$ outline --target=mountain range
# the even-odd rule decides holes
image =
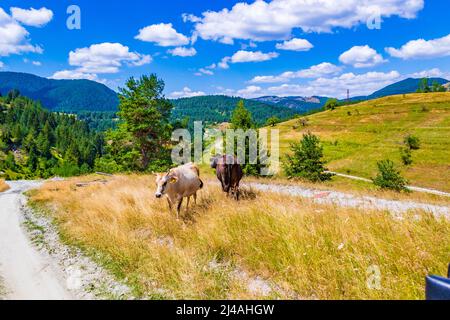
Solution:
[[[12,72],[0,72],[0,94],[6,94],[13,89],[18,89],[21,94],[35,100],[40,100],[44,107],[52,111],[61,111],[75,113],[86,111],[117,111],[118,101],[117,93],[103,84],[88,80],[58,80],[43,78],[32,74]],[[310,97],[292,96],[283,97],[275,96],[265,96],[252,99],[244,99],[246,104],[252,112],[257,122],[262,124],[269,116],[276,116],[281,119],[291,118],[294,114],[303,114],[321,109],[329,97],[314,96]],[[204,96],[176,99],[172,101],[174,105],[174,118],[181,119],[187,116],[194,120],[199,120],[219,122],[228,121],[232,111],[240,97],[214,96]],[[416,91],[419,85],[420,79],[408,78],[381,89],[368,96],[360,96],[351,98],[351,100],[368,100],[396,94],[412,93]],[[441,84],[448,84],[448,80],[440,78],[429,78],[430,85],[435,81]]]
[[[117,93],[106,86],[98,82],[87,80],[57,80],[49,79],[26,73],[8,72],[0,72],[0,93],[4,95],[13,89],[18,89],[22,95],[41,102],[44,107],[52,111],[78,112],[81,111],[117,111],[118,101]]]

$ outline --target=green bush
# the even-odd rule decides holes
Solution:
[[[390,160],[384,160],[377,162],[378,170],[378,175],[374,178],[372,178],[374,184],[379,187],[383,189],[387,189],[392,190],[399,192],[403,191],[408,192],[410,191],[406,188],[407,180],[401,176],[400,172],[396,169],[394,163]]]
[[[400,152],[402,161],[404,165],[411,165],[413,161],[412,159],[412,155],[411,150],[410,148],[400,148]]]
[[[418,137],[411,135],[409,135],[405,137],[404,142],[407,147],[412,150],[416,150],[420,149],[420,141]]]
[[[291,144],[292,155],[287,155],[286,160],[283,164],[284,170],[287,176],[291,178],[296,177],[306,179],[310,181],[315,182],[330,180],[332,176],[332,174],[326,172],[323,159],[323,149],[320,143],[320,139],[316,136],[310,133],[303,135],[303,139],[298,143]]]

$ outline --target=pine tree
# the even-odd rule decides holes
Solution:
[[[124,121],[124,126],[128,132],[132,135],[134,144],[139,151],[141,156],[141,169],[147,169],[149,162],[153,157],[157,157],[162,154],[170,139],[171,126],[170,125],[170,117],[172,108],[172,104],[163,96],[164,84],[163,80],[157,78],[155,74],[148,76],[143,76],[137,80],[132,77],[126,83],[126,87],[119,90],[119,97],[120,101],[118,114]]]

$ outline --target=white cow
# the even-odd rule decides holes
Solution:
[[[177,207],[177,219],[178,219],[181,207],[184,197],[187,197],[187,205],[186,210],[188,210],[190,199],[193,195],[195,204],[197,200],[197,191],[203,187],[203,183],[199,177],[199,168],[193,163],[189,163],[172,169],[169,172],[161,174],[157,174],[156,181],[157,189],[155,193],[156,198],[161,198],[164,194],[167,198],[170,210],[171,210],[176,203]]]

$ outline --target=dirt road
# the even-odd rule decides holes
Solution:
[[[43,256],[35,247],[30,244],[30,241],[21,225],[21,218],[20,209],[22,204],[25,200],[22,194],[25,191],[39,186],[40,182],[24,181],[22,182],[13,182],[7,183],[12,187],[9,191],[0,194],[0,274],[3,279],[3,290],[4,298],[9,299],[72,299],[73,297],[69,291],[65,288],[62,273],[54,266],[53,262]]]
[[[80,250],[67,246],[60,242],[58,232],[48,218],[35,215],[30,209],[26,208],[26,199],[22,192],[38,187],[42,182],[24,181],[7,182],[12,189],[0,194],[0,299],[29,300],[45,300],[90,299],[128,299],[132,298],[128,287],[118,282],[107,272],[83,254]]]

